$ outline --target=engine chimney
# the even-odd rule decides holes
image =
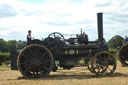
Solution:
[[[103,40],[103,17],[102,13],[97,13],[97,18],[98,30],[98,39],[102,44]]]

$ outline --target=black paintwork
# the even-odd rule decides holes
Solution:
[[[84,58],[86,62],[87,61],[93,56],[94,56],[95,53],[102,51],[108,51],[108,48],[106,43],[103,37],[103,18],[102,13],[98,13],[97,15],[98,25],[98,40],[96,41],[88,41],[88,35],[87,35],[83,37],[81,35],[83,34],[78,35],[77,34],[75,38],[64,39],[64,36],[61,34],[57,32],[52,33],[53,37],[51,37],[51,34],[46,38],[42,41],[40,40],[35,39],[37,40],[33,40],[31,41],[32,43],[30,44],[38,44],[46,46],[51,52],[53,54],[54,58],[55,61],[59,61],[59,64],[58,64],[54,66],[56,67],[58,65],[61,67],[69,69],[73,67],[78,64],[78,61],[82,58]],[[11,58],[11,64],[12,64],[11,66],[12,70],[16,70],[17,68],[17,57],[11,56],[14,58]],[[60,37],[56,37],[55,35],[56,33],[60,35]],[[63,40],[59,39],[62,38]]]

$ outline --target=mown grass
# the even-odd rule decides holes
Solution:
[[[0,63],[5,61],[9,61],[10,59],[10,53],[1,53],[0,51]]]
[[[116,53],[120,50],[117,49],[115,48],[109,48],[109,52]]]
[[[19,71],[11,71],[10,69],[6,70],[0,70],[0,85],[128,85],[128,72],[127,67],[121,67],[121,65],[119,61],[118,64],[116,71],[113,75],[107,76],[95,76],[93,73],[89,72],[87,68],[85,67],[77,67],[70,70],[59,69],[57,72],[50,72],[52,73],[48,76],[50,77],[35,79],[26,79],[22,78],[22,76]],[[7,67],[3,67],[1,68],[5,68]]]
[[[5,65],[0,66],[0,85],[128,85],[128,67],[121,67],[121,65],[119,61],[117,61],[117,68],[114,74],[109,76],[104,76],[98,77],[100,76],[94,76],[96,75],[92,73],[86,68],[88,67],[77,67],[70,70],[66,70],[62,69],[57,70],[57,72],[51,72],[49,77],[36,79],[24,79],[19,71],[11,71],[9,66],[8,68],[8,66],[4,64]],[[82,65],[84,61],[82,60],[80,62]]]
[[[7,55],[5,56],[10,56],[10,53],[4,53],[0,52],[0,56]]]
[[[3,63],[2,64],[0,67],[0,71],[3,71],[10,70],[10,66],[7,65]]]
[[[113,54],[114,57],[118,60],[119,60],[119,58],[118,54],[119,50],[115,48],[109,48],[109,52]]]

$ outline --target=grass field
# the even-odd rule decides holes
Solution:
[[[88,70],[86,67],[77,67],[70,70],[65,70],[61,69],[56,72],[51,72],[50,76],[45,78],[35,79],[23,79],[23,78],[19,71],[11,71],[10,68],[9,68],[5,66],[1,66],[0,69],[0,85],[128,85],[128,67],[121,67],[121,65],[118,61],[118,65],[116,71],[113,75],[109,76],[106,76],[102,77],[104,76],[98,77],[96,76],[90,72]]]
[[[0,55],[6,55],[10,56],[10,53],[1,53],[0,51]]]

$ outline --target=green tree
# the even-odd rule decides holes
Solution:
[[[20,39],[17,43],[17,49],[21,49],[25,47],[26,45],[26,41],[21,41]]]
[[[13,52],[17,51],[17,41],[15,40],[9,40],[8,43],[8,48],[9,52]]]
[[[117,35],[113,37],[107,42],[109,43],[107,43],[110,48],[116,48],[121,47],[124,41],[124,38],[119,35]]]
[[[7,48],[7,42],[5,40],[1,39],[0,40],[0,51],[3,52],[7,52],[8,51]]]

